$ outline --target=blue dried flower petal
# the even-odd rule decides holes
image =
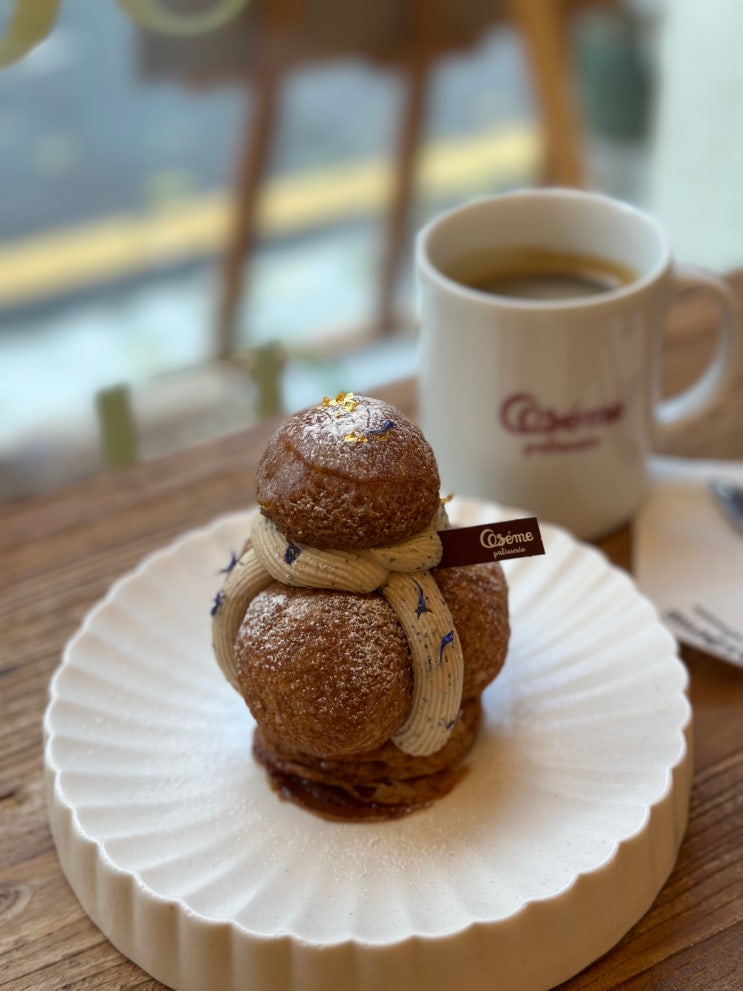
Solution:
[[[415,579],[414,582],[418,591],[418,602],[416,610],[416,616],[419,617],[427,611],[427,607],[422,587]]]
[[[232,551],[230,561],[226,567],[220,570],[220,574],[229,574],[234,568],[238,562],[239,559],[236,553]]]
[[[397,427],[396,422],[390,419],[385,420],[380,428],[371,429],[367,431],[368,434],[374,436],[382,436],[386,434]]]
[[[223,603],[225,599],[225,594],[224,590],[219,590],[215,595],[210,613],[212,619],[216,614]]]
[[[446,647],[453,644],[454,640],[454,630],[452,629],[446,634],[441,638],[441,641],[439,653],[439,665],[442,661],[443,653]]]
[[[301,548],[292,542],[288,542],[284,556],[285,563],[290,566],[298,558],[301,553]]]

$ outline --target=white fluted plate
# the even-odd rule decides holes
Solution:
[[[244,539],[247,514],[224,518],[148,558],[93,609],[66,650],[52,683],[45,723],[48,800],[53,833],[64,872],[87,913],[117,947],[157,979],[181,991],[328,991],[452,991],[542,991],[567,979],[614,945],[650,906],[674,864],[687,819],[690,784],[690,717],[685,674],[673,641],[627,576],[559,529],[543,526],[547,555],[507,562],[513,633],[506,667],[484,696],[485,720],[464,779],[451,794],[423,811],[394,822],[347,824],[326,822],[277,797],[251,756],[252,719],[243,702],[224,680],[211,654],[209,609],[223,567]],[[450,515],[464,525],[511,515],[481,502],[454,501]]]

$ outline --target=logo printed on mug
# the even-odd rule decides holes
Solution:
[[[621,400],[608,404],[586,409],[576,406],[566,413],[561,413],[548,406],[540,406],[538,399],[529,393],[520,392],[507,397],[502,403],[500,409],[500,421],[507,430],[518,434],[551,433],[560,430],[574,432],[583,427],[597,427],[616,422],[624,415],[624,404]]]
[[[563,452],[582,450],[600,445],[604,439],[600,429],[621,420],[625,411],[624,403],[620,400],[604,405],[586,408],[574,404],[568,412],[560,412],[547,405],[542,406],[533,394],[521,392],[507,397],[502,403],[500,409],[500,421],[507,430],[517,435],[524,435],[530,442],[524,444],[522,451],[527,456],[535,454],[551,454]],[[567,439],[558,439],[554,435],[561,431],[568,435]],[[587,428],[591,433],[584,435]],[[581,432],[584,436],[576,437]]]

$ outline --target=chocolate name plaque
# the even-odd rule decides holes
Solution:
[[[438,567],[454,567],[514,558],[540,555],[545,553],[537,518],[526,518],[437,531],[443,545],[443,555]]]

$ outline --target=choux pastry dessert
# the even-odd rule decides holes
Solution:
[[[434,453],[416,425],[395,408],[376,399],[345,393],[289,418],[268,443],[256,475],[257,507],[241,556],[234,555],[212,608],[214,651],[222,671],[247,704],[256,722],[252,751],[281,795],[329,818],[346,820],[395,818],[426,805],[450,791],[465,771],[463,761],[477,738],[481,693],[502,669],[509,640],[508,591],[499,562],[440,569],[442,550],[438,532],[449,526]]]

